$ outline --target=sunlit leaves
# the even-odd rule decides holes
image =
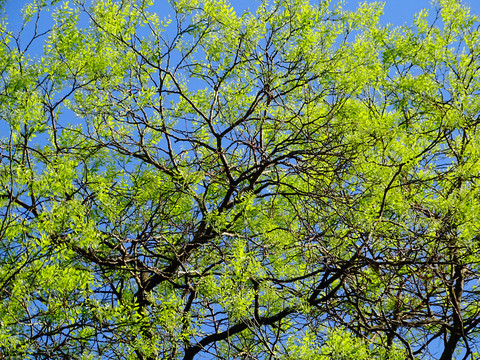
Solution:
[[[2,27],[0,113],[9,134],[1,140],[0,190],[1,220],[0,269],[2,302],[0,343],[11,354],[84,358],[193,358],[197,356],[299,359],[414,359],[412,351],[426,352],[430,342],[441,336],[446,344],[461,330],[475,336],[479,294],[473,284],[478,270],[478,129],[479,92],[476,18],[456,1],[440,1],[437,9],[418,13],[412,27],[391,28],[378,25],[383,7],[377,3],[360,5],[356,11],[344,11],[332,2],[311,3],[302,0],[263,2],[242,13],[223,0],[155,2],[105,0],[92,3],[40,3],[24,9],[26,20],[52,9],[53,23],[49,32],[33,40],[42,44],[43,52],[38,58],[10,45],[21,41]]]

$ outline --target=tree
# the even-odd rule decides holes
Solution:
[[[257,3],[256,10],[239,15],[223,0],[178,0],[165,4],[151,0],[97,0],[90,6],[77,0],[73,4],[39,1],[24,8],[24,27],[15,34],[2,24],[0,48],[0,117],[2,124],[0,179],[1,236],[0,249],[0,354],[39,359],[430,359],[477,359],[480,326],[479,255],[479,192],[480,40],[479,19],[456,0],[440,0],[431,11],[418,13],[412,27],[380,27],[381,4],[363,4],[354,13],[324,0],[317,7],[304,0],[279,0]]]

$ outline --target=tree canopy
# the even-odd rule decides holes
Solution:
[[[224,0],[111,0],[37,1],[24,8],[22,30],[10,30],[6,12],[0,30],[0,356],[41,359],[297,359],[328,360],[480,359],[480,192],[480,19],[457,0],[440,0],[415,17],[411,26],[380,26],[381,3],[363,4],[352,12],[331,1],[286,0],[258,1],[241,14]]]

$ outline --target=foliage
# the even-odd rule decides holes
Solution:
[[[413,25],[395,28],[378,24],[383,7],[377,3],[360,5],[353,13],[325,0],[314,6],[306,0],[260,1],[240,15],[224,0],[172,0],[169,4],[147,0],[96,0],[90,5],[80,1],[37,1],[24,8],[22,31],[12,32],[4,20],[0,34],[0,115],[2,135],[0,142],[0,355],[40,359],[387,359],[476,359],[480,336],[479,243],[480,103],[480,20],[456,0],[440,0],[433,9],[417,14]]]

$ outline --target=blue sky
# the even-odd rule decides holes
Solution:
[[[419,12],[421,9],[428,8],[433,9],[431,0],[385,0],[384,14],[382,21],[383,24],[390,23],[396,26],[407,24],[411,24],[415,14]],[[463,3],[472,9],[472,13],[480,14],[480,0],[464,0]],[[354,8],[361,1],[354,1],[350,0],[347,4],[347,8]]]
[[[382,19],[382,24],[390,23],[397,26],[411,23],[413,19],[413,15],[417,13],[424,8],[432,8],[431,0],[385,0],[384,15]],[[17,18],[20,10],[24,4],[30,2],[26,0],[6,0],[6,10],[11,22]],[[473,13],[480,14],[480,0],[463,0],[463,3],[471,8]],[[251,3],[251,0],[234,0],[230,2],[240,11],[246,7],[244,4]],[[360,3],[365,1],[347,0],[344,8],[353,9]],[[311,0],[312,4],[317,3],[322,0]],[[167,1],[165,0],[160,0],[159,2]],[[336,2],[335,0],[331,2]]]
[[[384,12],[383,23],[391,23],[394,25],[399,25],[408,24],[412,22],[414,14],[418,13],[421,9],[428,8],[433,8],[431,0],[388,0],[384,1],[380,1],[385,3]],[[480,14],[480,0],[463,0],[463,2],[466,6],[470,7],[473,13]],[[353,9],[360,3],[365,1],[358,1],[348,0],[345,8]],[[370,3],[374,1],[366,1]]]
[[[384,11],[384,15],[381,22],[384,24],[390,23],[396,26],[407,24],[411,24],[416,13],[423,9],[428,8],[433,9],[432,2],[431,0],[387,0],[383,1],[377,1],[385,3]],[[471,8],[473,14],[474,13],[480,15],[480,0],[462,0],[463,4]],[[375,2],[371,0],[368,1],[346,0],[345,1],[344,9],[355,9],[360,3],[367,2]],[[239,8],[241,9],[246,8],[244,4],[251,1],[241,0],[231,0],[231,2],[235,8]],[[309,0],[313,4],[320,2],[322,0]],[[339,1],[332,0],[332,4]]]
[[[384,15],[381,22],[384,24],[390,23],[397,26],[411,23],[416,13],[425,8],[433,8],[431,0],[387,0],[385,1],[377,1],[385,3],[384,11]],[[463,0],[462,2],[467,6],[471,8],[472,12],[480,15],[480,0]],[[375,2],[373,1],[369,1],[345,0],[344,9],[355,9],[360,3],[367,2]],[[250,2],[245,0],[231,0],[231,2],[235,8],[244,9],[245,7],[245,3]],[[313,4],[320,2],[322,0],[309,0]],[[339,1],[332,0],[332,4]]]

